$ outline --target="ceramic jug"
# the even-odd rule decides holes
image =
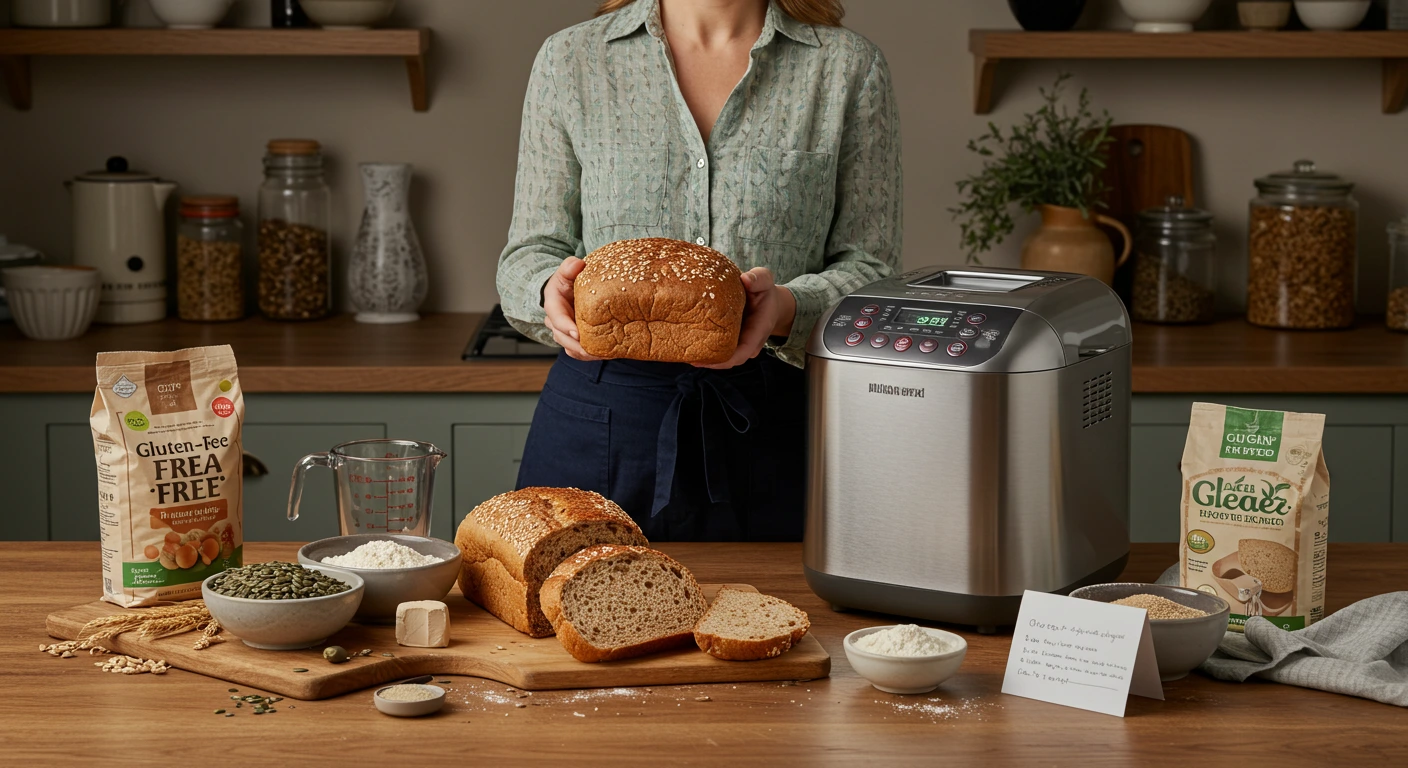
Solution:
[[[349,270],[349,294],[358,322],[389,324],[415,321],[420,317],[416,312],[428,293],[428,277],[424,256],[408,210],[412,166],[406,164],[366,163],[361,165],[366,198],[365,208]]]
[[[1112,282],[1115,270],[1126,262],[1131,252],[1132,240],[1129,230],[1117,220],[1105,215],[1095,213],[1088,219],[1076,208],[1044,205],[1039,207],[1042,220],[1041,227],[1026,239],[1021,251],[1021,266],[1025,269],[1077,273],[1097,278],[1109,286]],[[1120,257],[1116,261],[1113,247],[1108,237],[1094,225],[1098,222],[1120,231],[1124,244]]]
[[[121,324],[151,322],[166,317],[166,240],[164,206],[176,185],[142,172],[129,170],[125,158],[109,158],[105,169],[80,175],[69,183],[73,209],[73,256],[75,265],[97,268],[101,275],[102,289],[96,322]]]

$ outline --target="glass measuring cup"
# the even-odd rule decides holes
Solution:
[[[330,451],[310,454],[299,461],[293,472],[287,516],[290,521],[298,520],[306,470],[315,467],[326,467],[334,472],[341,531],[343,535],[375,533],[396,533],[425,537],[429,536],[435,469],[447,454],[430,443],[404,440],[368,439],[339,444]]]

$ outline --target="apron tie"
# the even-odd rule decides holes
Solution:
[[[678,467],[680,426],[690,405],[698,415],[703,445],[702,449],[706,486],[710,501],[717,504],[729,501],[727,470],[725,461],[727,450],[724,440],[726,433],[720,434],[719,420],[706,418],[707,409],[714,403],[723,411],[728,427],[738,434],[748,433],[757,414],[745,396],[723,375],[710,369],[696,369],[678,375],[675,379],[677,394],[664,415],[658,437],[655,493],[650,516],[656,517],[670,501]]]

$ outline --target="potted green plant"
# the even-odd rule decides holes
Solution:
[[[1015,204],[1024,213],[1040,212],[1043,224],[1023,244],[1021,266],[1026,269],[1072,272],[1094,276],[1110,284],[1115,269],[1128,258],[1131,242],[1128,230],[1118,221],[1093,210],[1105,205],[1106,186],[1102,180],[1112,120],[1107,112],[1095,117],[1091,110],[1088,91],[1082,88],[1074,111],[1062,105],[1062,91],[1069,74],[1059,75],[1053,87],[1040,89],[1043,105],[1005,133],[991,122],[987,132],[967,144],[969,150],[985,158],[983,170],[956,183],[964,201],[950,211],[960,224],[961,242],[970,263],[980,263],[980,256],[1000,244],[1016,228],[1012,208]],[[1124,238],[1123,252],[1117,263],[1110,240],[1095,227],[1096,222],[1116,228]]]

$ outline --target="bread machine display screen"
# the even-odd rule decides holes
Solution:
[[[897,325],[906,326],[916,326],[936,328],[947,327],[951,321],[954,312],[947,310],[939,310],[903,308],[898,310],[893,322]]]

